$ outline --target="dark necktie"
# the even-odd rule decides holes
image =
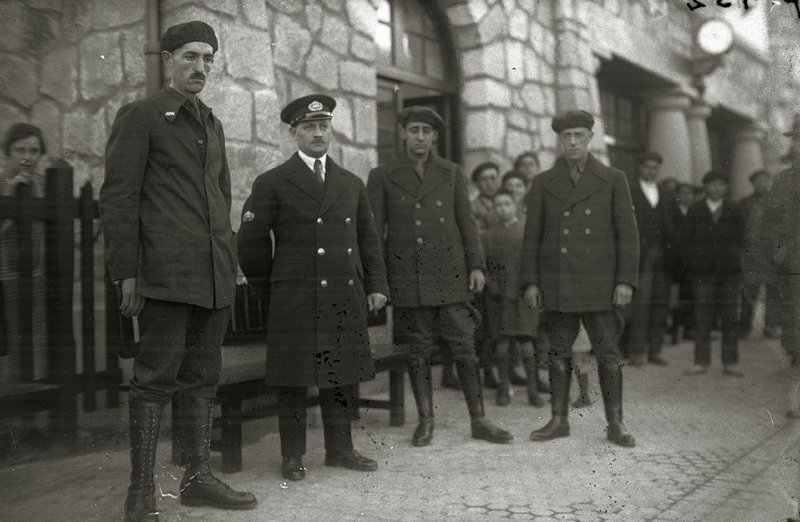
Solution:
[[[316,159],[314,163],[314,173],[319,183],[324,186],[324,182],[322,164],[320,160]]]

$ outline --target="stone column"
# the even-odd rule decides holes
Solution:
[[[670,176],[680,181],[687,182],[691,181],[692,173],[692,156],[689,132],[686,116],[686,111],[690,105],[689,97],[681,92],[658,93],[648,100],[648,105],[650,116],[650,125],[648,141],[649,150],[657,151],[665,158],[661,169],[663,178]]]
[[[700,103],[701,104],[694,104],[687,109],[686,114],[691,150],[691,165],[692,169],[689,181],[697,185],[701,184],[702,178],[712,167],[712,159],[707,124],[707,120],[711,113],[711,109],[708,105]]]
[[[752,172],[763,167],[763,140],[766,130],[757,125],[749,125],[734,132],[734,144],[732,152],[729,196],[733,201],[737,201],[751,192],[749,177]]]

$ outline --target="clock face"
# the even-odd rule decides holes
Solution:
[[[697,42],[701,50],[712,55],[721,55],[728,51],[733,44],[734,36],[732,28],[730,24],[720,19],[712,19],[704,22],[697,31]]]

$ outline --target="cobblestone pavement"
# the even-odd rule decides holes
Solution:
[[[366,474],[324,467],[321,429],[309,431],[309,452],[304,461],[309,471],[306,481],[287,484],[280,478],[278,436],[257,422],[245,427],[244,471],[222,477],[234,487],[253,491],[260,501],[256,511],[234,512],[182,507],[176,497],[182,470],[168,462],[168,444],[162,440],[157,473],[162,521],[346,520],[455,520],[708,521],[779,521],[797,513],[796,498],[800,488],[800,422],[785,418],[785,392],[791,379],[777,342],[760,339],[741,343],[743,378],[725,377],[717,366],[706,376],[683,376],[683,370],[691,365],[691,345],[684,343],[664,349],[670,367],[625,368],[625,422],[638,439],[636,448],[624,449],[609,445],[604,438],[605,420],[594,374],[594,406],[571,412],[571,437],[545,443],[529,442],[527,434],[547,421],[550,410],[527,407],[520,387],[508,408],[495,407],[491,390],[487,394],[487,414],[516,435],[513,444],[497,446],[470,439],[466,407],[458,391],[436,389],[437,423],[433,446],[413,449],[409,440],[414,426],[413,398],[407,396],[407,425],[401,428],[387,427],[388,415],[382,411],[365,412],[355,434],[356,448],[380,462],[379,471]],[[126,445],[124,441],[78,456],[50,457],[0,470],[0,521],[120,520],[128,473]]]

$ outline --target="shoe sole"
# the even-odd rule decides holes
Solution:
[[[206,499],[182,498],[180,500],[181,505],[189,507],[211,507],[228,510],[249,510],[254,509],[257,505],[257,500],[247,504],[229,504],[213,502]]]
[[[364,468],[350,467],[341,463],[333,461],[333,462],[326,460],[324,463],[325,466],[332,467],[339,467],[352,470],[362,472],[372,472],[377,471],[378,468],[377,463],[374,468]]]

